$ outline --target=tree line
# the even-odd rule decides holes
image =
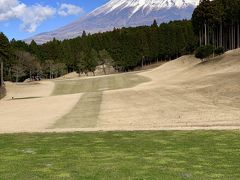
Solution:
[[[240,47],[240,29],[239,25],[240,21],[240,0],[201,0],[199,6],[194,10],[192,18],[193,29],[199,40],[199,46],[204,46],[211,45],[214,49],[221,48],[225,50],[229,50],[234,49]]]
[[[4,79],[12,81],[22,81],[33,76],[42,76],[48,78],[54,78],[70,72],[75,71],[82,73],[94,72],[97,66],[103,66],[103,70],[105,71],[105,66],[109,65],[113,66],[115,70],[121,72],[130,71],[137,67],[147,65],[155,62],[172,60],[184,54],[192,53],[196,47],[197,41],[196,37],[193,32],[191,21],[185,20],[180,21],[175,21],[158,25],[155,20],[151,26],[144,26],[132,28],[127,28],[115,29],[112,31],[102,33],[90,34],[83,32],[82,36],[72,39],[61,41],[55,39],[39,46],[34,40],[29,45],[22,41],[17,41],[14,39],[10,41],[8,39],[3,33],[0,33],[0,56],[4,63]]]

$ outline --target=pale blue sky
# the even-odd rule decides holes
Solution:
[[[20,40],[25,39],[36,34],[53,30],[60,27],[65,25],[75,20],[103,4],[109,0],[55,0],[57,1],[49,0],[0,0],[0,31],[7,35],[9,39],[16,38],[14,39]]]

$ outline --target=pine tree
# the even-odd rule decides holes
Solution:
[[[84,30],[82,34],[82,37],[86,37],[87,35],[86,31]]]
[[[95,71],[99,61],[99,56],[96,50],[95,49],[91,49],[89,56],[88,63],[89,61],[88,66],[88,70],[93,73],[94,77],[95,75]]]
[[[86,72],[86,70],[85,63],[84,63],[86,60],[86,56],[84,52],[82,50],[79,54],[78,52],[77,59],[77,64],[79,76],[80,78],[81,73]]]
[[[152,22],[154,23],[150,26],[157,29],[158,28],[158,24],[156,20],[156,19]]]
[[[33,40],[32,40],[29,46],[29,52],[33,54],[38,55],[39,53],[38,47],[37,43]]]

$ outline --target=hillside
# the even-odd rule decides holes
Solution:
[[[40,84],[32,85],[21,84],[17,85],[17,91],[15,85],[6,84],[9,94],[5,99],[0,101],[0,105],[6,107],[0,110],[1,119],[0,122],[0,132],[27,132],[84,131],[113,130],[164,130],[173,129],[178,130],[201,129],[240,129],[240,97],[239,93],[240,85],[240,63],[239,59],[240,55],[240,49],[231,51],[223,55],[205,62],[202,62],[192,56],[184,56],[154,69],[138,73],[130,73],[113,75],[102,77],[88,78],[69,80],[45,81]],[[14,97],[13,101],[10,97]]]

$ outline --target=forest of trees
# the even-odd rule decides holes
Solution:
[[[184,54],[192,53],[194,50],[197,43],[197,39],[193,32],[191,21],[183,20],[160,24],[160,27],[155,20],[151,26],[147,26],[132,28],[115,29],[110,32],[98,33],[91,35],[84,32],[82,36],[73,39],[61,41],[54,39],[51,41],[41,45],[37,45],[33,40],[29,45],[22,41],[13,40],[9,41],[3,33],[0,34],[0,51],[2,59],[4,63],[4,79],[14,81],[22,81],[33,76],[41,75],[42,77],[49,78],[54,78],[69,72],[75,71],[83,73],[92,72],[94,73],[96,66],[108,64],[112,66],[118,71],[122,72],[132,70],[137,67],[147,65],[159,61],[166,61],[174,59]]]
[[[192,18],[193,29],[195,33],[199,39],[199,46],[213,45],[213,49],[222,48],[226,51],[227,50],[235,49],[240,47],[240,7],[240,0],[212,0],[214,1],[206,0],[202,0],[200,4],[194,11]]]
[[[115,29],[111,32],[99,33],[91,35],[88,35],[84,32],[82,36],[69,40],[65,40],[62,42],[54,40],[38,47],[33,41],[30,45],[31,51],[34,54],[43,62],[47,60],[51,60],[56,63],[65,63],[68,72],[80,69],[78,66],[80,61],[84,62],[82,65],[81,69],[85,71],[91,71],[91,68],[85,68],[97,65],[100,62],[95,62],[95,60],[100,58],[92,58],[94,50],[98,53],[103,50],[107,51],[111,57],[114,68],[119,71],[128,71],[133,69],[138,66],[140,66],[161,60],[168,60],[173,59],[179,56],[193,51],[196,42],[195,37],[192,31],[192,26],[190,21],[180,21],[172,22],[158,26],[156,20],[151,27],[143,26],[145,27],[129,28]],[[94,60],[89,60],[89,58],[96,59]]]

